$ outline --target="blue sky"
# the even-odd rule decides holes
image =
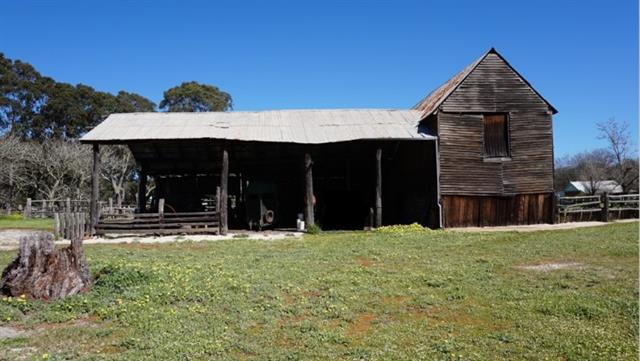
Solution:
[[[11,58],[27,61],[44,74],[65,82],[86,84],[103,91],[116,92],[120,89],[140,93],[159,104],[163,91],[184,81],[194,80],[216,85],[233,95],[236,110],[303,108],[407,108],[493,46],[560,111],[554,118],[556,156],[561,156],[604,145],[597,138],[596,123],[612,117],[631,123],[636,145],[638,129],[638,1],[483,1],[232,1],[11,1],[0,2],[0,52]]]

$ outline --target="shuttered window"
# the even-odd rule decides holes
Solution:
[[[509,157],[509,142],[508,121],[507,114],[484,114],[484,152],[486,157]]]

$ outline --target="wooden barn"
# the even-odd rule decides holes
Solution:
[[[121,144],[129,147],[141,168],[138,212],[143,214],[172,213],[181,220],[179,230],[189,229],[189,217],[206,215],[208,200],[219,199],[215,207],[221,233],[230,228],[293,228],[301,217],[308,224],[319,224],[324,229],[359,229],[387,224],[406,224],[416,222],[433,228],[446,227],[542,223],[553,221],[553,165],[552,116],[557,111],[495,50],[491,49],[409,110],[356,109],[213,112],[209,113],[147,113],[113,114],[83,137],[81,142],[93,144],[94,162],[92,201],[92,223],[99,228],[101,220],[97,212],[99,153],[101,144]],[[145,189],[151,180],[156,185],[153,195],[147,200]]]

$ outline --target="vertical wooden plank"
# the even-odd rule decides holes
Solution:
[[[378,148],[376,151],[376,176],[375,199],[375,227],[380,227],[382,224],[382,168],[381,170],[382,149]]]
[[[216,187],[215,210],[217,212],[221,211],[220,210],[220,187]]]
[[[310,154],[305,152],[304,160],[305,182],[304,208],[304,212],[306,227],[308,227],[315,224],[314,213],[314,205],[313,199],[314,195],[313,186],[313,176],[312,172],[313,162]]]
[[[227,207],[228,193],[228,182],[229,164],[229,160],[228,151],[225,149],[223,149],[222,154],[222,167],[220,177],[220,234],[226,235],[228,230],[228,211]]]
[[[77,236],[77,221],[75,215],[75,213],[70,213],[71,230],[70,231],[70,239],[73,243],[74,238],[75,240]]]
[[[164,212],[165,204],[165,200],[164,198],[160,198],[158,201],[158,208],[159,222],[162,223],[163,223],[164,219]]]
[[[90,216],[91,222],[90,227],[92,236],[95,233],[95,226],[97,225],[99,218],[99,209],[98,205],[99,193],[99,185],[100,163],[100,159],[99,144],[93,144],[93,166],[91,178],[91,182],[92,190],[91,194],[90,211]]]
[[[60,215],[57,211],[55,214],[54,212],[54,236],[56,239],[60,237]]]
[[[146,192],[147,180],[147,176],[146,172],[143,167],[140,172],[139,178],[138,193],[138,199],[137,197],[138,202],[137,206],[138,210],[138,213],[144,213],[146,210]]]
[[[609,222],[609,196],[606,192],[604,193],[603,193],[601,197],[602,197],[603,206],[602,211],[602,221],[605,222]]]
[[[114,213],[113,204],[113,199],[110,197],[108,200],[108,209],[110,214],[113,214]]]
[[[31,218],[31,214],[32,200],[31,198],[27,198],[27,199],[24,211],[24,217],[27,218]]]
[[[66,212],[70,212],[71,210],[71,200],[68,196],[66,199],[65,206]]]
[[[79,212],[75,212],[74,215],[75,232],[74,236],[71,241],[71,249],[75,251],[78,247],[78,243],[82,238],[83,234],[81,214]]]

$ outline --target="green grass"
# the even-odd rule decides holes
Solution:
[[[11,214],[13,215],[0,215],[0,229],[38,229],[49,230],[53,229],[53,219],[49,218],[36,218],[26,219],[21,215]]]
[[[0,324],[28,330],[25,337],[0,341],[0,359],[48,359],[111,360],[186,360],[231,359],[246,360],[333,359],[358,360],[637,360],[638,339],[638,222],[572,230],[523,233],[460,233],[444,231],[403,231],[334,233],[325,232],[295,240],[265,241],[238,239],[217,242],[86,246],[86,251],[92,272],[100,277],[90,293],[50,304],[6,298],[0,301]],[[544,272],[522,269],[517,266],[548,262],[581,262],[580,267]],[[1,252],[0,264],[5,265],[14,257],[14,252]]]

